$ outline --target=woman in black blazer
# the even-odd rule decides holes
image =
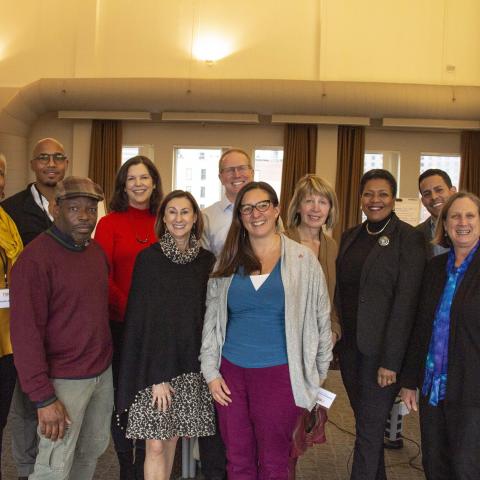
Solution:
[[[338,348],[342,376],[355,417],[356,434],[351,480],[378,480],[386,478],[383,452],[384,429],[388,415],[398,391],[397,376],[401,369],[413,324],[425,261],[425,247],[422,234],[398,218],[394,212],[395,198],[397,187],[394,177],[387,170],[375,169],[363,174],[360,187],[362,209],[367,218],[365,222],[345,232],[342,238],[337,264],[337,284],[335,302],[342,326],[343,336]]]
[[[422,460],[427,480],[461,480],[480,479],[480,379],[478,371],[480,363],[480,199],[473,194],[462,192],[451,195],[442,210],[434,241],[440,245],[452,247],[449,252],[433,258],[425,270],[420,304],[414,331],[400,379],[402,399],[409,409],[417,410],[416,387],[420,388],[420,420],[422,444]]]

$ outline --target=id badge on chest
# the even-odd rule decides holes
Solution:
[[[1,309],[8,308],[10,307],[9,296],[9,289],[7,288],[2,288],[4,289],[0,289],[0,307]]]

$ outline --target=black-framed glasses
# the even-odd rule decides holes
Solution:
[[[271,200],[262,200],[264,201],[260,201],[255,204],[244,204],[239,207],[239,211],[241,215],[247,216],[251,215],[254,209],[262,213],[268,210],[271,204]]]
[[[252,168],[251,167],[250,165],[239,165],[241,166],[236,166],[226,167],[221,169],[221,173],[229,175],[233,175],[236,172],[241,173],[239,174],[245,173]]]
[[[38,155],[35,159],[36,160],[41,164],[44,165],[48,165],[51,159],[56,165],[63,164],[67,158],[63,153],[57,152],[55,153],[42,153]]]

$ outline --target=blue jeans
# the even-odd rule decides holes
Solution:
[[[52,379],[57,398],[63,403],[72,423],[67,430],[63,439],[54,442],[40,435],[39,451],[36,460],[34,471],[29,477],[30,480],[87,480],[92,479],[95,471],[97,460],[106,449],[109,443],[110,435],[110,424],[113,407],[113,394],[112,371],[111,367],[95,378],[74,380],[66,379]]]

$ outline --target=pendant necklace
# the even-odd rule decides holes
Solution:
[[[366,230],[369,235],[377,235],[383,232],[388,225],[392,217],[390,217],[390,218],[386,223],[380,230],[376,232],[372,232],[370,231],[368,226],[368,222],[366,222],[365,227],[366,225]]]

